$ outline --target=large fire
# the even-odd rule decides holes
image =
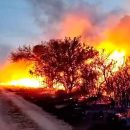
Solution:
[[[62,37],[67,36],[72,37],[81,35],[82,36],[84,41],[87,42],[89,41],[91,43],[99,50],[99,48],[102,48],[106,50],[110,55],[108,61],[109,63],[111,60],[115,61],[115,65],[113,69],[113,71],[118,71],[120,66],[121,67],[124,64],[126,55],[130,54],[129,53],[128,47],[130,42],[129,34],[130,21],[130,17],[128,17],[128,16],[124,18],[116,25],[109,29],[108,28],[102,32],[101,33],[100,35],[103,35],[103,38],[100,39],[100,38],[94,35],[97,32],[98,28],[93,25],[89,19],[84,16],[80,15],[82,16],[72,14],[68,14],[64,19],[61,24],[62,26],[62,30],[60,34],[58,34]],[[20,86],[37,88],[42,87],[46,87],[46,84],[43,84],[43,80],[46,78],[40,77],[32,77],[29,73],[29,71],[33,64],[29,65],[26,63],[22,61],[21,62],[8,64],[3,68],[1,69],[0,74],[1,75],[3,75],[0,80],[0,84],[3,85]],[[65,89],[63,85],[60,83],[58,83],[54,85],[54,88],[63,90]],[[88,39],[87,41],[85,40]]]

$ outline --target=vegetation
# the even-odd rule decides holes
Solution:
[[[54,39],[47,42],[42,42],[39,44],[32,46],[25,46],[18,48],[17,52],[12,52],[11,57],[11,59],[15,62],[16,62],[23,59],[26,60],[30,61],[34,63],[34,69],[29,71],[31,72],[29,73],[40,76],[44,76],[48,79],[47,80],[48,87],[53,87],[53,83],[58,83],[63,84],[65,88],[68,92],[72,91],[73,88],[77,88],[82,92],[80,93],[85,93],[89,95],[96,94],[102,94],[107,93],[110,97],[110,95],[116,100],[121,102],[122,101],[128,99],[128,95],[130,88],[130,69],[129,60],[126,60],[125,64],[121,65],[118,67],[118,71],[113,71],[114,67],[115,67],[116,61],[110,60],[109,58],[111,54],[106,54],[104,50],[100,52],[92,47],[88,46],[84,43],[81,42],[79,37],[76,37],[72,39],[70,38],[65,38],[64,40],[60,40]]]

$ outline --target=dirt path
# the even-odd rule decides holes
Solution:
[[[21,97],[18,96],[13,93],[5,91],[6,90],[1,90],[0,93],[0,130],[71,130],[72,128],[67,124],[62,121],[59,120],[45,112],[40,108],[33,104],[25,100]]]

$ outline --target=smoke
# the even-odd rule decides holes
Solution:
[[[63,0],[27,0],[30,4],[32,7],[34,17],[37,23],[43,31],[43,37],[47,39],[54,38],[63,38],[66,36],[70,36],[70,37],[82,35],[83,39],[88,39],[88,42],[94,43],[96,40],[96,42],[103,38],[103,32],[108,28],[109,28],[118,22],[120,18],[123,14],[123,10],[121,9],[116,9],[109,12],[104,12],[102,7],[99,5],[101,5],[101,1],[94,4],[87,2],[84,0],[75,0],[71,1]]]

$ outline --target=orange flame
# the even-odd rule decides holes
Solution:
[[[35,77],[30,75],[29,73],[30,69],[34,68],[33,67],[33,64],[27,63],[29,62],[21,61],[20,62],[14,63],[9,63],[7,64],[1,69],[0,74],[3,75],[0,79],[0,84],[3,86],[7,86],[22,87],[29,87],[36,88],[45,87],[42,83],[44,82],[42,81],[46,78],[42,77]]]

